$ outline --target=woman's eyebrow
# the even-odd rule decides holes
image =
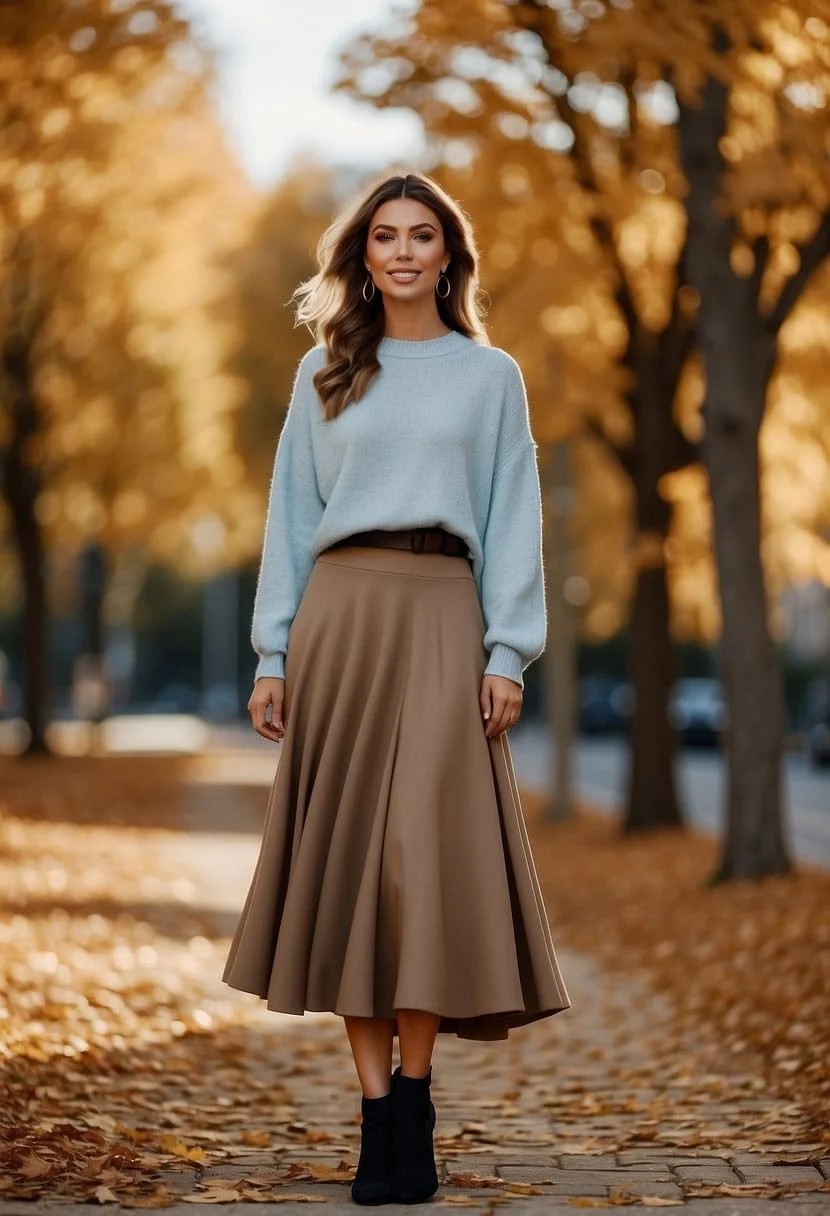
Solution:
[[[417,229],[426,227],[435,230],[435,226],[428,222],[422,222],[422,223],[410,226],[409,231],[414,231]],[[384,224],[377,224],[373,229],[373,231],[381,228],[388,229],[392,231],[398,231],[392,225]]]

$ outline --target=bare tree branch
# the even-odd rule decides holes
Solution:
[[[765,234],[755,242],[754,251],[754,265],[750,283],[750,288],[753,301],[758,304],[763,277],[768,263],[770,248],[769,237]]]
[[[765,319],[765,327],[768,333],[776,335],[796,304],[813,273],[830,252],[830,212],[826,212],[811,240],[799,248],[800,266],[795,275],[788,279],[774,306]]]

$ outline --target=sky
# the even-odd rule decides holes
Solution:
[[[327,87],[334,74],[334,58],[337,47],[362,30],[382,28],[384,14],[390,12],[389,0],[211,0],[176,0],[177,10],[191,22],[198,35],[217,50],[217,110],[240,159],[254,184],[266,189],[279,179],[295,152],[311,148],[321,159],[338,164],[377,166],[416,153],[422,147],[421,128],[415,116],[405,111],[379,111],[340,95],[328,96]]]

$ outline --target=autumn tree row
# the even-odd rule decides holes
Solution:
[[[482,250],[492,337],[516,354],[527,374],[539,440],[550,445],[571,436],[579,488],[574,529],[580,565],[593,592],[581,620],[589,637],[619,629],[631,601],[632,668],[637,692],[628,795],[628,827],[679,822],[667,698],[673,677],[673,636],[721,636],[731,716],[729,830],[720,874],[764,873],[785,867],[780,808],[781,692],[769,622],[772,592],[789,579],[830,577],[830,435],[827,418],[828,184],[826,130],[829,4],[677,3],[669,13],[649,0],[495,4],[482,0],[423,0],[344,52],[342,87],[380,106],[407,105],[421,116],[432,140],[435,171],[473,215]],[[162,560],[186,571],[250,559],[259,545],[267,476],[286,391],[308,335],[294,329],[287,299],[310,268],[310,252],[338,199],[326,171],[301,165],[264,207],[252,197],[215,124],[205,90],[210,63],[170,4],[35,0],[26,6],[0,6],[0,463],[4,528],[25,595],[28,715],[35,749],[43,745],[47,611],[61,571],[83,545],[104,555],[109,618],[127,618],[148,561]]]
[[[787,868],[781,808],[782,690],[770,620],[770,591],[784,578],[830,577],[826,321],[830,204],[826,109],[830,92],[829,3],[680,0],[669,8],[653,0],[583,0],[571,3],[419,0],[345,48],[339,87],[377,106],[406,106],[422,117],[434,151],[434,168],[476,216],[492,305],[492,331],[529,368],[539,437],[581,436],[581,467],[596,474],[602,445],[629,487],[633,522],[629,562],[616,564],[632,580],[632,669],[636,693],[628,793],[627,828],[679,822],[668,699],[673,676],[672,625],[719,635],[729,713],[727,834],[717,877],[767,874]],[[807,428],[816,476],[788,502]],[[762,564],[762,508],[778,531],[774,559]],[[716,576],[707,567],[709,546],[699,534],[709,514]],[[777,461],[777,478],[762,499],[762,469]],[[799,568],[785,539],[799,537]],[[595,594],[593,612],[597,625],[604,596]],[[718,587],[717,611],[706,599]]]
[[[227,373],[226,354],[235,339],[230,318],[221,316],[230,283],[229,257],[246,238],[254,209],[252,194],[223,140],[205,92],[209,64],[171,4],[158,0],[133,6],[108,0],[33,0],[0,7],[0,525],[6,543],[2,551],[4,609],[23,596],[26,713],[33,751],[43,749],[49,684],[47,626],[56,599],[74,594],[70,572],[81,549],[104,560],[108,618],[127,621],[149,560],[193,570],[206,521],[223,526],[223,546],[209,560],[233,562],[250,553],[259,530],[260,496],[250,488],[236,445],[236,417],[244,397],[244,383]]]

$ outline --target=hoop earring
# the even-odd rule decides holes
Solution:
[[[369,303],[373,300],[376,293],[375,285],[371,275],[367,275],[367,278],[363,285],[362,292],[362,296],[365,302]],[[367,295],[367,286],[371,286],[371,294]]]
[[[443,270],[438,277],[435,288],[436,294],[442,299],[447,299],[451,293],[451,283],[448,277]],[[443,277],[446,285],[446,292],[439,291],[439,285]]]

